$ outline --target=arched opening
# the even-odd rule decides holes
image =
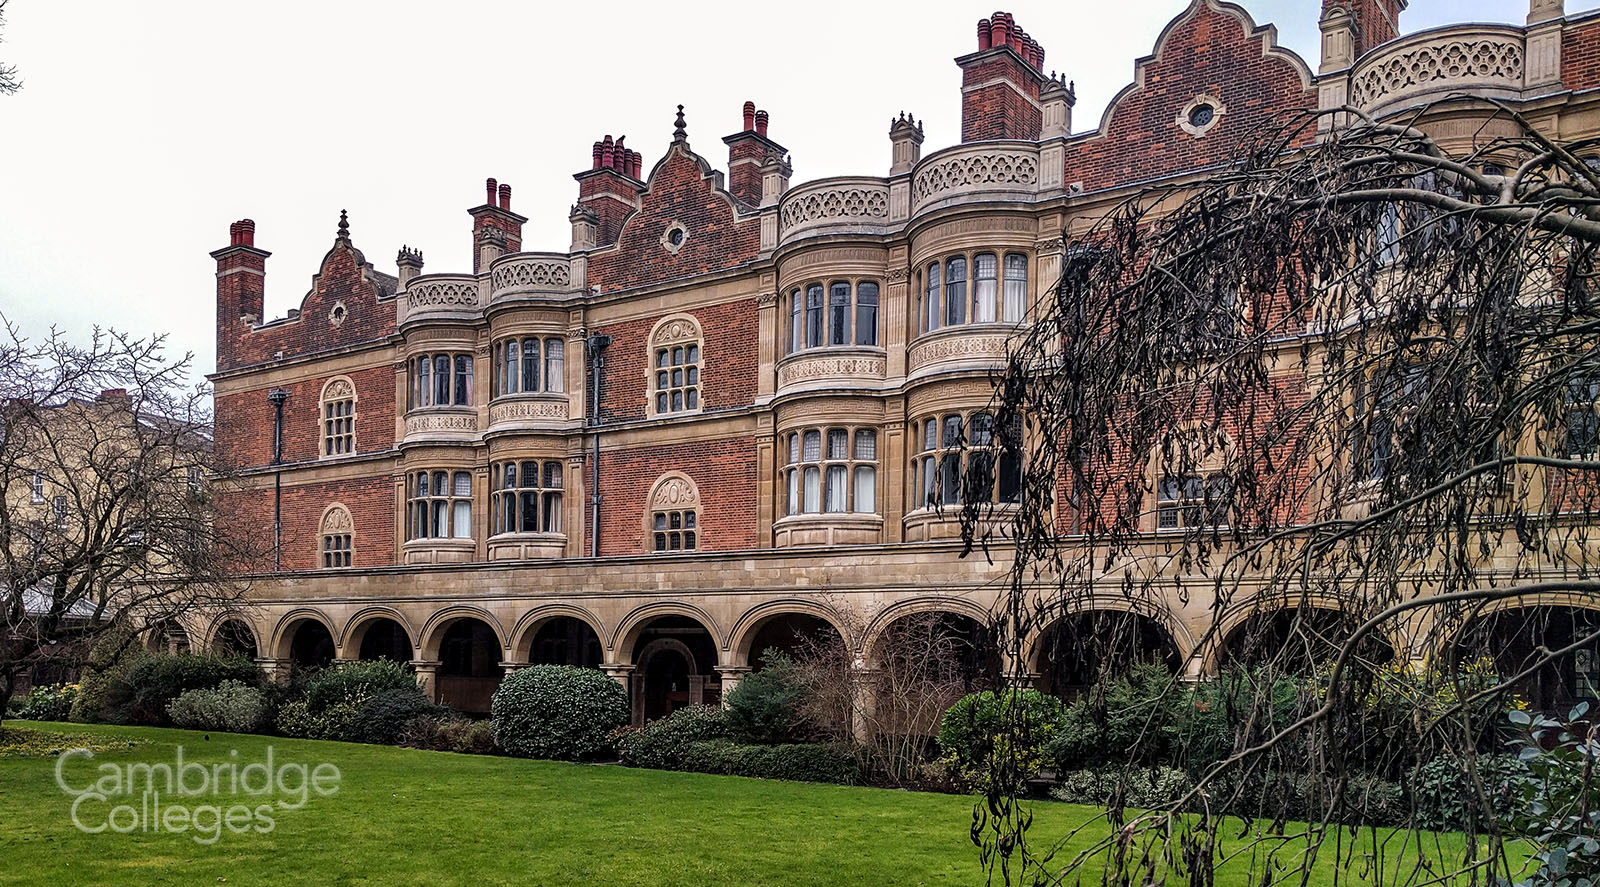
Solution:
[[[215,634],[212,646],[213,650],[220,654],[240,657],[253,660],[258,658],[258,649],[254,634],[244,622],[234,619],[229,619],[222,623]]]
[[[958,699],[969,693],[1002,687],[1003,666],[992,628],[971,617],[949,612],[922,612],[902,617],[889,624],[873,644],[872,659],[875,676],[873,695],[874,728],[879,732],[931,736],[936,733],[943,713]]]
[[[599,638],[592,627],[580,619],[568,616],[557,616],[544,621],[535,632],[530,642],[528,661],[536,665],[567,665],[588,668],[598,668],[602,661],[602,648]]]
[[[191,648],[187,632],[177,620],[169,618],[153,624],[149,627],[146,640],[147,648],[152,652],[173,655],[189,653]]]
[[[766,667],[769,652],[776,651],[796,659],[833,658],[844,650],[844,642],[836,628],[826,620],[813,615],[789,613],[774,616],[763,621],[753,634],[748,644],[746,661],[754,670]]]
[[[1473,619],[1456,637],[1449,652],[1457,665],[1468,665],[1481,660],[1492,664],[1494,673],[1507,680],[1527,670],[1532,673],[1511,685],[1513,691],[1536,709],[1563,717],[1579,700],[1600,703],[1600,612],[1568,606],[1534,606],[1503,610]],[[1551,653],[1570,647],[1574,649],[1554,658]]]
[[[413,650],[411,641],[407,632],[396,620],[385,617],[376,617],[365,623],[361,628],[361,637],[358,648],[358,658],[363,661],[384,658],[398,662],[409,662],[413,657]]]
[[[1126,672],[1139,663],[1156,662],[1170,673],[1176,673],[1181,666],[1179,651],[1169,633],[1155,619],[1132,612],[1102,610],[1069,614],[1055,621],[1041,636],[1033,668],[1038,675],[1037,689],[1064,698],[1074,697],[1098,682]]]
[[[1266,669],[1279,674],[1308,674],[1331,665],[1337,659],[1341,648],[1353,634],[1360,620],[1335,610],[1310,607],[1293,608],[1252,614],[1228,632],[1219,651],[1218,664],[1224,668]],[[1377,666],[1392,662],[1395,654],[1388,640],[1378,633],[1369,633],[1360,642],[1355,661]]]
[[[687,616],[669,615],[650,620],[639,631],[634,646],[634,678],[631,682],[635,724],[656,719],[684,706],[696,704],[717,705],[721,700],[720,677],[716,674],[717,646],[712,634],[697,621]]]
[[[326,667],[335,657],[335,646],[333,638],[327,627],[317,620],[307,618],[297,622],[290,630],[289,658],[293,667],[299,669]]]
[[[439,644],[437,681],[438,701],[466,713],[486,713],[490,711],[492,697],[501,679],[500,644],[494,630],[481,620],[465,617],[453,621],[444,629]]]

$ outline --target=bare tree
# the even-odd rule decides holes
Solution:
[[[0,63],[0,95],[12,95],[23,86],[16,66]],[[4,26],[4,12],[9,0],[0,0],[0,31]]]
[[[1023,504],[1013,515],[972,504],[963,515],[968,543],[1016,553],[1001,628],[1017,663],[1025,640],[1067,612],[1208,610],[1196,654],[1233,675],[1200,691],[1170,682],[1177,705],[1157,708],[1123,760],[1134,767],[1154,742],[1175,742],[1194,779],[1163,810],[1131,817],[1088,851],[1057,859],[1048,840],[1027,840],[1031,815],[1009,779],[995,778],[973,833],[995,878],[1033,883],[1074,879],[1096,861],[1116,884],[1172,870],[1205,884],[1224,857],[1222,816],[1257,816],[1274,780],[1314,781],[1311,823],[1246,851],[1255,879],[1297,879],[1317,866],[1343,865],[1343,876],[1402,880],[1475,875],[1520,880],[1505,842],[1515,837],[1479,767],[1511,703],[1545,706],[1592,694],[1600,621],[1572,615],[1596,604],[1594,514],[1600,510],[1600,353],[1596,250],[1600,247],[1600,140],[1560,140],[1504,104],[1453,97],[1452,111],[1486,118],[1478,138],[1443,144],[1428,133],[1431,107],[1404,121],[1375,121],[1355,109],[1281,116],[1243,142],[1231,162],[1198,180],[1146,190],[1067,243],[1063,276],[1012,349],[992,409],[997,427],[1025,421],[1028,463]],[[1430,754],[1457,767],[1469,807],[1468,841],[1448,853],[1416,851],[1425,822],[1409,817],[1410,854],[1341,837],[1340,823],[1372,822],[1355,783],[1377,773],[1405,780]],[[1205,730],[1183,730],[1197,708],[1212,715]],[[1570,614],[1559,633],[1538,621],[1554,612]],[[1491,661],[1499,678],[1475,679],[1477,662]]]
[[[141,339],[97,330],[87,345],[77,346],[55,331],[35,343],[8,324],[0,350],[0,708],[22,678],[32,673],[71,672],[85,664],[93,648],[97,656],[119,656],[120,644],[94,644],[99,637],[118,638],[121,645],[143,642],[148,629],[198,621],[235,604],[240,590],[226,575],[248,565],[252,553],[213,532],[209,391],[187,384],[190,357],[165,357],[162,338]]]

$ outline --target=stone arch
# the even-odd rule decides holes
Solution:
[[[188,626],[175,616],[171,616],[148,624],[145,642],[147,649],[156,653],[187,653],[196,648],[191,640],[192,636]]]
[[[703,393],[707,360],[704,345],[704,335],[699,321],[691,314],[679,312],[662,317],[653,326],[648,337],[645,359],[645,389],[647,393],[647,413],[651,417],[700,413],[704,406]],[[665,367],[669,384],[663,387],[657,374],[664,369],[659,366],[655,356],[658,349],[671,349],[675,359],[680,346],[684,351],[685,359],[680,363],[671,363]],[[669,392],[680,391],[684,398],[683,406],[674,406],[670,400],[665,410],[659,402],[657,395],[663,391]],[[674,368],[682,365],[685,377],[681,379],[674,378]],[[692,381],[688,377],[690,365],[694,368]],[[693,389],[692,403],[688,392]]]
[[[640,634],[651,621],[666,616],[682,616],[698,622],[711,636],[717,649],[725,654],[729,648],[724,634],[714,619],[704,610],[692,604],[679,601],[660,601],[645,604],[628,613],[613,632],[607,644],[607,650],[610,661],[629,662],[634,652],[633,648]]]
[[[450,624],[464,618],[476,619],[487,625],[493,633],[502,651],[507,647],[506,634],[495,617],[485,609],[467,606],[452,606],[439,611],[431,616],[418,634],[423,660],[438,660],[439,648],[444,632]]]
[[[262,647],[260,637],[254,625],[248,620],[237,614],[225,614],[215,619],[205,634],[207,650],[214,653],[222,653],[232,650],[248,654],[249,659],[259,658],[262,652]],[[238,650],[244,640],[248,640],[248,650]]]
[[[1362,620],[1346,610],[1337,599],[1321,596],[1309,596],[1290,600],[1248,600],[1232,607],[1218,620],[1203,649],[1205,670],[1213,674],[1235,656],[1248,659],[1253,651],[1250,647],[1242,647],[1249,639],[1245,632],[1252,630],[1262,633],[1267,639],[1256,643],[1254,647],[1273,646],[1286,650],[1291,655],[1285,661],[1289,670],[1308,668],[1316,663],[1299,661],[1296,657],[1315,658],[1319,653],[1302,645],[1291,649],[1274,636],[1296,631],[1300,620],[1310,620],[1314,632],[1355,628]],[[1396,644],[1396,638],[1385,632],[1374,632],[1366,637],[1374,656],[1386,656],[1389,660],[1406,652],[1405,643]]]
[[[527,612],[519,619],[509,634],[512,655],[515,660],[533,662],[532,647],[541,630],[556,619],[569,619],[586,626],[593,633],[604,659],[604,640],[607,636],[599,619],[585,608],[570,604],[550,604]]]
[[[1068,696],[1093,685],[1098,680],[1154,658],[1173,674],[1182,674],[1190,649],[1173,630],[1174,622],[1159,615],[1159,607],[1130,605],[1135,602],[1123,601],[1123,606],[1103,605],[1091,600],[1082,607],[1059,613],[1025,639],[1022,659],[1034,679],[1036,688],[1057,696]],[[1079,643],[1082,638],[1093,638],[1094,644]]]
[[[277,622],[272,632],[269,648],[271,657],[279,659],[290,659],[290,646],[292,645],[295,633],[303,622],[310,621],[320,623],[332,639],[340,637],[331,620],[319,610],[311,608],[298,608],[283,615]]]
[[[844,626],[838,613],[832,608],[820,602],[800,599],[782,599],[763,602],[749,609],[742,615],[729,633],[730,640],[729,659],[735,663],[747,665],[752,664],[752,655],[759,652],[750,649],[762,627],[777,618],[793,615],[801,615],[815,618],[831,626],[847,649],[854,650],[856,640]]]
[[[355,654],[355,658],[360,658],[363,643],[369,630],[380,620],[386,620],[398,626],[412,650],[412,655],[407,655],[406,660],[412,659],[417,645],[417,634],[406,617],[399,611],[391,607],[383,606],[372,606],[359,611],[346,620],[340,644],[341,649]]]
[[[340,502],[334,502],[326,506],[319,520],[319,530],[316,537],[317,550],[314,555],[316,565],[325,568],[347,567],[353,564],[356,540],[353,518],[347,506]]]
[[[1537,709],[1562,717],[1575,702],[1600,703],[1600,637],[1600,602],[1569,594],[1542,594],[1491,602],[1438,627],[1436,658],[1451,664],[1464,663],[1469,657],[1490,659],[1497,675],[1506,680],[1528,671],[1527,675],[1514,683],[1515,691]],[[1543,663],[1540,649],[1569,651]]]
[[[956,597],[919,597],[896,602],[884,608],[873,617],[862,634],[858,651],[860,656],[870,659],[874,648],[880,641],[885,630],[894,623],[907,616],[923,613],[942,612],[969,617],[981,625],[988,624],[992,614],[988,609],[968,599]]]
[[[634,723],[640,723],[663,716],[685,705],[702,704],[719,704],[721,700],[723,663],[727,650],[703,616],[688,615],[679,607],[641,607],[629,616],[637,617],[623,636],[627,646],[621,648],[630,671],[629,686]]]
[[[696,482],[684,472],[674,470],[662,474],[650,488],[642,515],[643,547],[646,552],[666,552],[682,550],[698,550],[703,548],[699,517],[701,500]],[[657,527],[656,514],[671,515],[681,513],[684,526],[673,526],[674,521],[669,518],[664,525]],[[675,548],[672,536],[679,537]]]
[[[292,666],[301,667],[324,665],[339,657],[338,635],[328,617],[320,611],[309,608],[301,608],[285,614],[279,621],[274,631],[271,647],[273,658],[288,661]]]
[[[324,457],[351,455],[356,452],[358,407],[358,399],[354,380],[344,374],[328,378],[319,395],[317,438],[319,455]],[[336,419],[348,419],[349,449],[341,450],[330,447],[330,432],[334,430],[331,426]],[[348,415],[335,417],[328,412],[330,405],[349,401]]]
[[[1021,648],[1023,661],[1033,670],[1039,659],[1047,633],[1064,617],[1080,613],[1103,612],[1126,612],[1152,621],[1166,633],[1181,661],[1186,661],[1195,654],[1198,643],[1186,626],[1170,609],[1150,601],[1134,600],[1119,596],[1092,597],[1081,606],[1071,611],[1053,614],[1049,620],[1028,633]]]

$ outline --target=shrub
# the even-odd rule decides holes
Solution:
[[[489,721],[469,719],[455,714],[439,714],[414,717],[404,725],[399,741],[404,746],[416,748],[472,754],[492,754],[496,751],[492,726]]]
[[[259,688],[265,684],[265,674],[252,661],[236,657],[186,653],[173,655],[161,654],[141,658],[108,687],[106,713],[112,723],[131,723],[162,726],[168,725],[167,706],[187,690],[211,689],[228,680]]]
[[[394,744],[398,742],[408,722],[420,716],[439,716],[443,709],[427,699],[420,689],[414,685],[409,688],[384,690],[366,698],[350,722],[345,737],[347,741],[378,744]]]
[[[842,784],[853,784],[858,780],[859,771],[855,757],[849,750],[835,745],[817,743],[768,745],[741,744],[725,739],[690,742],[684,753],[684,769],[698,772],[759,778]]]
[[[24,698],[11,700],[6,716],[25,720],[44,721],[63,721],[68,719],[79,692],[78,684],[58,684],[47,686],[34,686]]]
[[[236,680],[225,680],[212,689],[187,690],[168,705],[168,714],[174,724],[189,729],[242,733],[255,731],[263,722],[268,712],[268,705],[264,692]]]
[[[342,703],[358,708],[369,698],[388,690],[417,690],[416,676],[403,664],[386,659],[339,663],[308,676],[305,686],[305,699],[312,713],[321,713]]]
[[[613,740],[624,762],[632,766],[672,770],[683,769],[683,760],[689,745],[696,741],[725,738],[729,735],[726,713],[722,709],[701,705],[693,705],[678,710],[641,728],[623,728]]]
[[[348,702],[338,702],[320,713],[312,712],[305,700],[298,700],[284,704],[279,708],[275,726],[278,732],[288,737],[333,740],[343,740],[350,730],[350,725],[359,713],[359,705]]]
[[[1025,779],[1037,776],[1046,758],[1046,750],[1059,729],[1063,715],[1062,704],[1058,699],[1035,690],[1016,690],[997,693],[989,691],[970,694],[957,701],[943,716],[937,739],[947,766],[958,783],[973,787],[986,786],[991,768],[1000,761],[1014,760]],[[1010,736],[1005,731],[1008,718],[1012,719]]]
[[[1410,775],[1415,798],[1417,826],[1432,830],[1451,830],[1465,828],[1470,820],[1481,830],[1485,825],[1477,800],[1477,792],[1463,760],[1455,757],[1442,755],[1431,759],[1413,770]],[[1502,820],[1512,812],[1516,804],[1519,784],[1527,772],[1526,766],[1515,757],[1503,755],[1477,755],[1475,759],[1478,778],[1497,818]]]
[[[297,738],[309,738],[313,728],[313,717],[306,702],[297,700],[282,705],[278,710],[275,722],[275,728],[281,735]]]
[[[118,723],[119,713],[111,710],[110,695],[112,686],[125,682],[126,675],[139,661],[152,655],[140,646],[126,626],[116,626],[108,630],[96,639],[79,683],[79,692],[69,715],[72,721]]]
[[[1110,768],[1076,770],[1060,774],[1060,784],[1049,793],[1054,799],[1064,802],[1100,806],[1114,805],[1141,808],[1159,807],[1175,801],[1193,786],[1185,772],[1170,767],[1158,766],[1125,770]]]
[[[541,665],[518,670],[503,679],[491,702],[495,743],[509,754],[526,757],[572,760],[595,757],[611,751],[610,733],[631,719],[628,695],[619,684],[598,670],[564,666]]]
[[[802,709],[808,693],[801,680],[798,662],[776,649],[765,652],[766,664],[762,669],[746,675],[726,698],[728,728],[733,736],[751,743],[779,743],[804,738],[814,731],[806,724]]]

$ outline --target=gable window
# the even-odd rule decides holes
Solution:
[[[472,539],[471,500],[472,488],[470,471],[416,471],[408,476],[409,504],[408,539],[446,538]]]
[[[558,393],[564,392],[564,339],[552,337],[542,339],[532,336],[505,340],[496,344],[494,354],[494,396],[541,392]]]
[[[654,416],[698,411],[701,405],[702,338],[698,322],[688,315],[677,315],[658,322],[650,337],[650,372],[651,411]]]
[[[562,533],[563,467],[560,461],[527,461],[498,463],[492,468],[492,485],[495,491],[492,497],[493,533]]]
[[[412,362],[411,407],[470,406],[473,381],[474,361],[472,355],[463,353],[417,356]]]
[[[917,429],[913,442],[918,449],[912,461],[911,482],[913,508],[978,503],[1014,503],[1020,498],[1022,471],[1022,437],[1020,423],[998,429],[992,416],[982,411],[967,415],[956,413],[924,418],[912,426]]]
[[[702,542],[699,531],[698,513],[700,501],[697,487],[688,476],[675,472],[660,477],[651,490],[646,511],[646,550],[656,553],[699,550]]]
[[[874,346],[878,345],[878,322],[879,284],[874,281],[844,281],[818,282],[794,288],[789,294],[790,312],[789,349],[791,353],[807,348],[856,345]]]
[[[819,428],[791,432],[786,436],[788,459],[784,472],[786,511],[788,515],[826,513],[876,513],[877,438],[875,428]]]
[[[1001,253],[990,251],[949,256],[926,265],[921,290],[922,303],[917,313],[921,333],[931,332],[940,328],[971,323],[1021,323],[1025,318],[1028,295],[1028,257],[1021,253]]]
[[[342,377],[329,380],[324,386],[321,397],[322,429],[322,443],[321,452],[324,457],[353,454],[355,450],[355,390],[350,380]]]
[[[320,525],[320,547],[321,567],[325,569],[347,568],[353,565],[353,519],[348,509],[340,503],[335,503],[325,510]]]

